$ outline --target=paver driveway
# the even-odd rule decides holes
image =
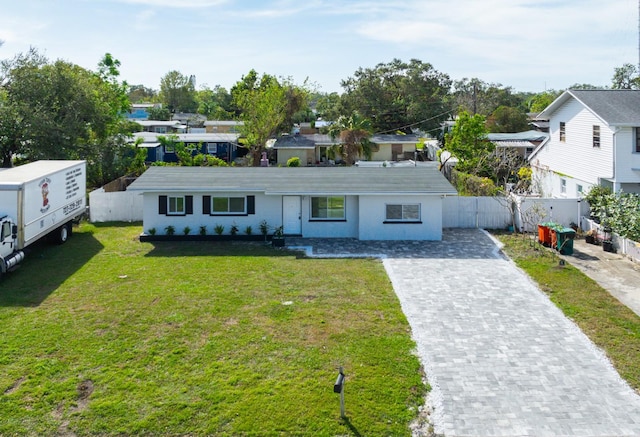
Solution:
[[[599,350],[548,299],[513,263],[500,255],[494,242],[480,230],[454,230],[446,231],[442,242],[358,242],[354,240],[321,240],[305,239],[288,243],[294,245],[311,245],[315,256],[345,256],[361,254],[383,257],[383,262],[409,322],[432,389],[429,400],[433,410],[431,421],[437,433],[455,436],[640,436],[640,398],[619,376]]]

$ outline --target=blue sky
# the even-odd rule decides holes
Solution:
[[[158,90],[161,77],[173,69],[196,77],[197,87],[220,85],[228,89],[252,68],[261,73],[290,77],[298,84],[307,79],[324,92],[342,92],[340,81],[352,76],[359,67],[367,68],[396,58],[406,61],[415,58],[432,64],[434,68],[455,80],[476,77],[484,81],[513,87],[516,91],[539,92],[548,89],[564,89],[575,83],[610,85],[614,69],[625,63],[638,64],[638,2],[633,0],[403,0],[114,0],[0,0],[0,59],[8,59],[34,46],[50,59],[64,59],[94,71],[106,51],[121,61],[121,78],[131,84],[141,84]]]

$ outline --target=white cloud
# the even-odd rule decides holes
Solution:
[[[134,28],[139,31],[146,31],[152,29],[156,27],[154,20],[156,13],[154,10],[147,9],[142,11],[135,16],[135,21]]]

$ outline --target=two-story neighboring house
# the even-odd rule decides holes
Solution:
[[[640,194],[640,90],[567,90],[546,108],[539,116],[549,120],[549,139],[538,146],[529,157],[533,173],[533,184],[544,196],[559,197],[580,197],[588,192],[591,186],[597,185],[609,187],[615,192],[621,191]]]

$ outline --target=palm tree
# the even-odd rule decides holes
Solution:
[[[340,152],[347,165],[353,165],[356,159],[359,155],[363,155],[370,159],[371,155],[371,142],[369,138],[372,134],[372,126],[370,120],[361,116],[358,112],[354,112],[349,116],[340,116],[336,122],[330,125],[328,132],[333,141],[339,137],[341,142]]]

